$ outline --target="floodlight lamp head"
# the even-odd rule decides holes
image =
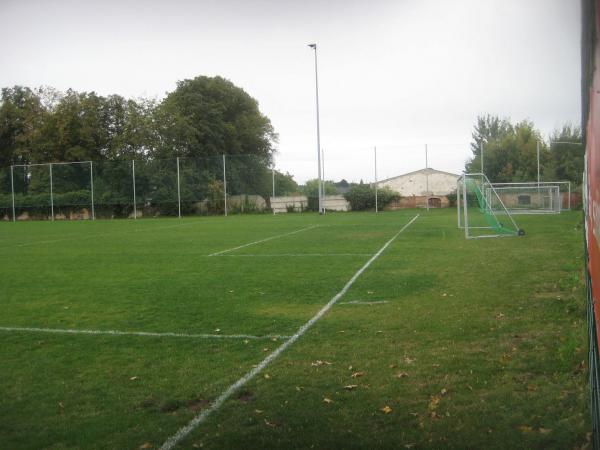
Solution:
[[[308,44],[309,47],[316,50],[316,48],[317,44],[313,43],[312,44]]]

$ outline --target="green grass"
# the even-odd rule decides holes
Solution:
[[[24,327],[264,336],[293,334],[339,291],[376,251],[417,213],[421,214],[358,279],[342,299],[311,329],[188,436],[178,448],[571,448],[584,446],[589,425],[586,374],[580,363],[587,359],[585,307],[582,282],[581,213],[573,212],[544,217],[517,217],[526,237],[466,241],[456,226],[455,210],[366,214],[297,214],[127,221],[0,223],[0,299],[0,327]],[[156,448],[283,342],[279,340],[57,334],[0,330],[0,449],[138,448],[146,443]],[[212,253],[313,226],[308,229],[212,257]],[[383,302],[370,305],[346,302]]]

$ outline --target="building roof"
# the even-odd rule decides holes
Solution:
[[[392,177],[382,180],[378,180],[377,183],[381,183],[386,182],[397,179],[418,174],[430,175],[435,174],[442,174],[458,178],[460,177],[460,175],[442,171],[430,168],[424,168],[418,170]]]

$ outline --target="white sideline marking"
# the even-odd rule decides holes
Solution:
[[[294,253],[281,253],[279,254],[229,254],[207,255],[209,256],[232,257],[323,257],[332,256],[336,257],[341,256],[371,256],[371,254],[361,253]]]
[[[318,227],[320,225],[311,225],[313,226],[306,227],[301,229],[286,233],[269,237],[264,239],[252,242],[232,248],[207,255],[211,257],[213,256],[217,256],[243,248],[264,242],[274,239],[295,234],[304,231],[314,228]]]
[[[226,389],[210,406],[195,417],[185,426],[180,429],[172,436],[167,439],[160,448],[160,450],[170,450],[191,432],[211,414],[220,408],[228,398],[232,396],[235,392],[258,374],[299,338],[330,309],[350,288],[358,278],[384,251],[399,235],[419,217],[419,213],[405,225],[372,256],[354,275],[339,292],[308,321],[297,330],[297,332],[271,353],[256,366],[241,378]]]
[[[388,301],[383,300],[385,301],[354,301],[342,302],[338,303],[341,305],[343,304],[348,305],[352,304],[361,305],[368,305],[385,304],[390,302]]]
[[[103,335],[130,336],[170,337],[187,338],[218,339],[250,339],[254,340],[265,339],[286,339],[291,336],[277,335],[273,335],[257,336],[240,334],[236,335],[204,334],[195,334],[164,332],[123,331],[115,330],[90,330],[68,329],[34,328],[35,327],[0,327],[0,331],[32,332],[64,334],[80,334]]]

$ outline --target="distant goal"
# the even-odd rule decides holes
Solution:
[[[557,214],[564,210],[570,210],[570,182],[522,182],[520,183],[491,183],[486,187],[485,194],[488,205],[493,211],[501,211],[505,208],[512,214]]]

